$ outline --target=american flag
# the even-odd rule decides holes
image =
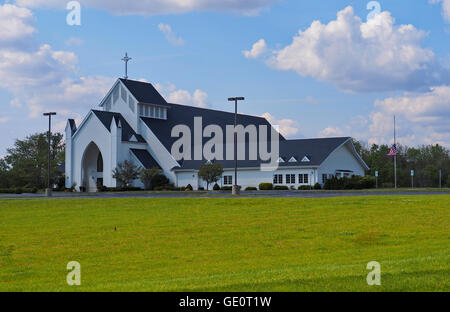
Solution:
[[[388,152],[387,156],[391,156],[392,157],[397,155],[397,148],[395,144],[391,147],[389,154]]]

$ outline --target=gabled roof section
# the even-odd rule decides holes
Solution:
[[[109,131],[111,131],[111,125],[113,118],[117,125],[121,124],[122,128],[122,141],[126,142],[130,142],[130,139],[134,136],[137,140],[137,142],[142,143],[147,143],[142,136],[137,134],[123,117],[120,113],[116,113],[104,111],[92,110],[92,111],[98,118],[107,129]]]
[[[120,78],[120,80],[133,95],[137,101],[141,103],[152,104],[163,105],[167,105],[166,101],[151,83],[144,82],[131,80]]]
[[[146,169],[150,169],[156,167],[160,169],[161,169],[161,167],[158,163],[151,155],[147,150],[137,149],[130,149],[130,150],[133,154],[145,168]]]
[[[352,138],[348,137],[339,137],[337,138],[326,138],[310,139],[288,140],[280,142],[280,157],[289,157],[292,155],[301,155],[301,161],[297,163],[300,166],[320,166],[331,153]],[[293,166],[293,163],[279,163],[280,167],[287,166]],[[304,161],[306,156],[310,161]]]

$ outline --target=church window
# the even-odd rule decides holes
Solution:
[[[281,174],[278,174],[274,175],[273,185],[274,184],[283,184],[283,175]]]
[[[134,99],[130,96],[129,95],[129,99],[128,103],[129,101],[129,106],[132,112],[134,113],[135,111],[135,104]]]
[[[108,96],[105,100],[104,106],[106,111],[110,111],[111,107],[111,96]]]
[[[124,87],[122,85],[121,87],[121,95],[122,99],[126,104],[127,100],[127,93]]]
[[[230,176],[224,176],[224,185],[231,185],[233,184],[232,180],[233,182],[233,178],[230,174]]]
[[[99,153],[97,159],[97,172],[103,172],[103,159],[101,153]]]
[[[113,96],[113,100],[114,104],[116,103],[119,98],[119,87],[117,87],[114,89]]]

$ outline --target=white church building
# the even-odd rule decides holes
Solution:
[[[74,120],[69,119],[65,131],[66,136],[65,173],[67,189],[76,184],[76,189],[84,188],[89,191],[95,191],[100,184],[110,188],[119,186],[113,177],[112,170],[126,160],[146,169],[158,167],[174,185],[180,187],[190,185],[195,189],[206,186],[206,182],[198,178],[198,170],[207,161],[220,162],[224,169],[224,174],[218,182],[219,186],[232,186],[234,182],[234,158],[206,159],[203,155],[199,158],[189,158],[177,159],[172,152],[173,145],[181,138],[173,135],[174,127],[181,126],[193,134],[192,146],[183,146],[183,152],[198,150],[197,145],[206,145],[213,135],[211,129],[221,128],[226,132],[226,127],[234,124],[234,113],[168,103],[150,83],[123,79],[118,79],[100,104],[98,110],[91,110],[80,124],[76,125]],[[245,151],[245,157],[238,162],[238,184],[244,188],[251,186],[255,187],[264,182],[295,187],[306,185],[322,184],[331,176],[342,176],[364,175],[368,167],[357,152],[350,137],[288,140],[279,134],[279,148],[276,170],[261,170],[262,161],[258,154],[256,159],[250,160],[255,148],[259,148],[258,144],[252,145],[249,131],[238,146],[238,150]],[[265,118],[239,114],[236,123],[246,129],[250,124],[257,127],[266,126],[271,132],[273,128]],[[194,132],[200,117],[202,122],[201,129],[209,133],[198,138]],[[271,138],[270,134],[255,133],[261,143],[261,136]],[[139,187],[144,185],[137,179],[132,185]],[[227,147],[222,152],[228,155],[233,152]]]

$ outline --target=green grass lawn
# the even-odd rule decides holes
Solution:
[[[450,195],[412,196],[377,196],[310,199],[224,198],[174,199],[60,199],[0,200],[0,291],[450,291]],[[69,287],[66,283],[66,266],[69,261],[80,261],[82,286]],[[372,260],[381,263],[381,286],[368,286],[366,282],[366,264]]]

